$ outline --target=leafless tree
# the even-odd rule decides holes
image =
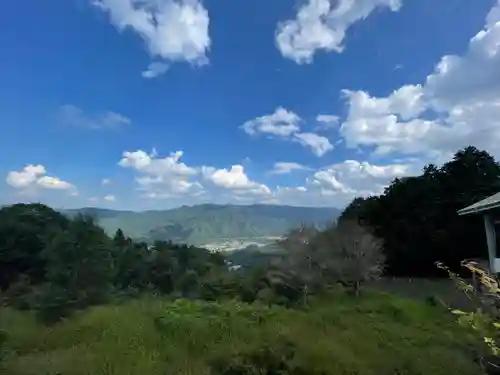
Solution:
[[[314,227],[304,225],[300,227],[292,230],[281,240],[277,243],[286,253],[274,263],[280,271],[282,282],[289,285],[294,281],[298,281],[302,289],[304,304],[306,304],[307,297],[311,289],[315,289],[317,286],[322,284],[316,261],[317,258],[314,253],[314,249],[312,245],[320,232]],[[274,275],[276,279],[277,274],[275,271]]]
[[[333,226],[321,232],[313,228],[302,227],[291,232],[279,243],[286,252],[285,256],[279,261],[278,265],[282,272],[301,281],[305,298],[309,292],[337,282],[352,288],[357,295],[363,282],[376,279],[382,275],[384,268],[385,258],[382,251],[382,241],[373,236],[370,231],[354,222],[346,222],[337,226]]]
[[[354,222],[345,222],[330,231],[329,235],[319,240],[324,242],[319,245],[323,249],[324,257],[322,263],[327,274],[331,278],[347,286],[352,287],[358,296],[361,284],[367,281],[378,279],[383,274],[385,262],[385,257],[383,253],[383,242],[377,238],[366,228]]]

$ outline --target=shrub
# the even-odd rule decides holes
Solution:
[[[326,372],[316,370],[313,366],[305,366],[295,360],[296,352],[296,347],[293,343],[286,341],[275,343],[270,343],[266,342],[262,343],[257,347],[244,350],[234,353],[230,356],[219,356],[209,361],[209,366],[212,374],[217,375],[313,375],[326,374]]]
[[[468,283],[462,278],[441,263],[437,263],[437,267],[447,272],[449,276],[455,283],[458,289],[462,291],[469,299],[473,307],[468,311],[456,309],[450,309],[451,313],[457,316],[458,323],[471,329],[481,344],[483,344],[483,350],[479,350],[478,354],[481,365],[486,368],[490,368],[499,369],[500,361],[500,289],[498,280],[490,275],[485,270],[480,268],[476,262],[464,261],[461,265],[472,273],[473,277],[479,282],[478,288]]]

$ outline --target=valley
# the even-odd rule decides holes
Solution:
[[[264,250],[278,240],[282,238],[281,236],[270,236],[266,237],[247,237],[223,238],[215,239],[211,241],[201,245],[201,247],[208,249],[206,250],[215,251],[228,252],[246,249],[248,248],[258,250]]]
[[[204,204],[205,205],[184,206],[167,210],[144,211],[140,212],[110,210],[91,207],[61,211],[69,216],[74,216],[78,214],[87,214],[95,217],[108,235],[114,235],[117,229],[121,229],[126,235],[134,239],[150,243],[169,240],[173,242],[199,246],[212,250],[227,251],[246,248],[250,246],[258,248],[269,245],[282,236],[288,231],[301,225],[311,225],[322,229],[334,222],[341,212],[337,208],[314,207],[302,207],[275,205],[226,205]]]

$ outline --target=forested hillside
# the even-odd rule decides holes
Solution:
[[[123,230],[125,234],[133,238],[150,242],[157,240],[170,240],[178,243],[203,244],[213,240],[224,238],[253,238],[283,235],[289,230],[302,224],[313,225],[320,227],[325,227],[335,221],[341,211],[334,208],[297,207],[272,205],[255,205],[245,206],[204,204],[206,205],[186,206],[168,210],[136,212],[128,211],[117,211],[94,208],[87,208],[63,211],[71,216],[80,213],[90,214],[96,217],[100,225],[111,235],[119,228]]]

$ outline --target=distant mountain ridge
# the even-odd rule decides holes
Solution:
[[[302,224],[313,225],[323,227],[335,221],[340,214],[340,210],[335,208],[315,207],[302,207],[271,205],[225,205],[203,204],[192,206],[182,206],[177,208],[165,210],[154,210],[138,212],[130,211],[122,211],[90,207],[78,209],[62,210],[62,212],[71,216],[80,213],[90,214],[96,217],[103,228],[111,235],[120,227],[129,237],[148,241],[161,240],[170,240],[181,243],[198,244],[203,244],[215,239],[250,238],[280,236],[290,229]]]

